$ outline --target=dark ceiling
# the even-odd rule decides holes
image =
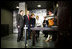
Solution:
[[[2,1],[1,4],[1,8],[6,8],[12,10],[16,10],[16,6],[19,6],[19,3],[22,2],[26,2],[28,10],[29,9],[45,9],[43,8],[48,9],[53,9],[53,5],[57,4],[56,3],[55,1]],[[43,7],[38,8],[37,6],[39,4]]]
[[[49,1],[31,1],[27,2],[28,7],[27,5],[28,9],[43,9],[46,8],[44,9],[49,8],[53,8],[53,3],[55,2]],[[38,8],[37,5],[41,5],[42,6]]]

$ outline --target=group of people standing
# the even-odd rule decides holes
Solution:
[[[23,41],[23,29],[25,25],[29,28],[27,29],[28,33],[28,39],[31,39],[31,32],[30,28],[33,27],[41,27],[41,19],[40,21],[39,16],[36,16],[36,20],[35,17],[33,16],[35,16],[33,12],[30,17],[29,12],[28,10],[27,13],[27,14],[23,16],[24,11],[22,9],[20,12],[16,17],[18,30],[18,35],[17,42],[21,41],[22,39]],[[43,27],[46,27],[54,25],[54,22],[50,23],[48,23],[52,21],[48,20],[47,22],[46,17],[48,16],[45,16],[44,19],[43,23]],[[46,35],[43,37],[49,38],[47,33],[45,32],[47,31],[43,31],[43,33]],[[39,37],[39,31],[40,30],[36,31],[37,37],[38,39]],[[49,15],[50,17],[52,13],[50,12],[52,11],[49,11]],[[53,20],[52,18],[51,20]],[[53,24],[52,25],[52,23],[53,23]],[[48,40],[48,39],[47,38],[47,40]]]
[[[40,27],[41,26],[39,18],[39,16],[36,16],[36,20],[34,17],[34,13],[31,14],[31,16],[29,16],[29,11],[27,11],[27,14],[23,16],[24,11],[22,9],[20,12],[16,17],[17,22],[18,34],[17,42],[21,41],[22,39],[23,41],[23,29],[25,25],[29,28],[27,29],[28,35],[28,39],[31,39],[31,32],[30,28],[33,27],[38,26],[36,27]],[[39,38],[39,31],[36,31],[38,36]]]
[[[44,27],[46,27],[57,26],[57,20],[58,19],[54,18],[54,13],[53,15],[51,9],[49,12],[48,10],[48,15],[44,17],[43,26]],[[51,40],[55,38],[56,40],[55,35],[56,37],[55,33],[57,32],[50,32],[52,31],[48,32],[49,31],[43,31],[44,37],[47,39],[44,41],[49,42],[47,41]],[[49,19],[46,19],[47,18]],[[53,37],[53,38],[52,39],[52,37]]]

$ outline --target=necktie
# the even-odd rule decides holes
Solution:
[[[28,16],[28,21],[29,19],[29,14]]]

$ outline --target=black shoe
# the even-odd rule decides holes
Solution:
[[[45,35],[44,37],[46,37]]]
[[[17,42],[20,42],[20,40],[17,40]]]
[[[21,41],[24,41],[24,39],[21,39]]]
[[[24,37],[23,37],[19,40],[24,41]]]

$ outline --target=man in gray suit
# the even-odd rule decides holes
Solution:
[[[23,15],[24,11],[22,10],[20,10],[20,12],[16,17],[17,22],[18,34],[17,42],[20,42],[18,41],[22,40],[23,34],[23,28],[24,22]]]

